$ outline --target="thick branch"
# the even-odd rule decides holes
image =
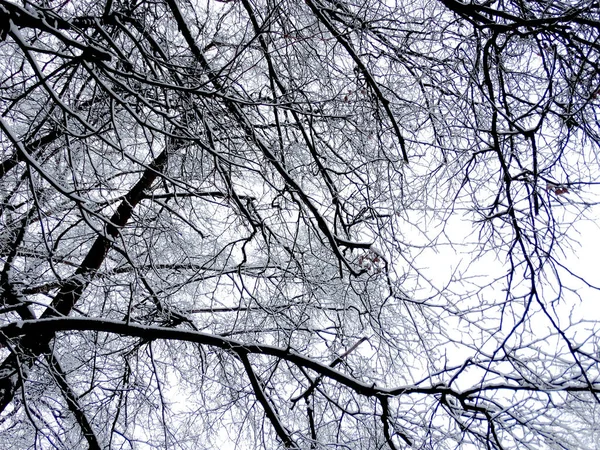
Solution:
[[[41,317],[46,318],[62,315],[67,316],[78,301],[104,261],[112,242],[118,235],[120,230],[129,220],[135,207],[144,196],[144,191],[150,187],[166,163],[169,149],[165,149],[144,172],[142,176],[125,197],[111,218],[105,234],[98,236],[74,275],[63,285]],[[0,366],[0,412],[11,402],[20,383],[20,379],[16,375],[17,357],[13,354],[4,360]],[[48,345],[53,336],[53,332],[48,333],[41,329],[37,333],[33,333],[23,338],[20,343],[20,348],[27,357],[27,364],[33,364],[38,356],[48,350]],[[20,152],[25,152],[24,145],[6,130],[9,137]]]
[[[41,9],[36,10],[36,14],[13,3],[4,0],[0,0],[0,20],[5,21],[9,21],[20,28],[31,28],[43,31],[51,34],[67,45],[78,49],[82,51],[81,57],[91,61],[110,61],[112,57],[110,53],[93,45],[85,45],[67,36],[59,31],[59,29],[65,29],[73,31],[73,26],[67,21],[55,15],[48,15],[42,16]]]
[[[248,344],[221,336],[195,331],[154,326],[148,326],[102,319],[59,317],[54,318],[16,322],[0,327],[0,339],[5,339],[26,336],[35,336],[41,334],[53,334],[60,331],[99,331],[152,340],[158,339],[197,343],[227,350],[240,354],[259,354],[275,357],[312,370],[317,373],[336,381],[360,394],[368,397],[379,396],[392,397],[409,394],[444,395],[464,401],[485,391],[566,392],[589,392],[600,393],[600,382],[591,387],[586,384],[556,385],[546,384],[540,387],[511,384],[484,384],[468,390],[458,391],[442,384],[427,386],[409,385],[387,388],[365,383],[336,370],[328,365],[297,353],[292,350],[268,345]]]

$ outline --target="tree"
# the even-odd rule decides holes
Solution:
[[[250,448],[589,449],[600,434],[600,328],[586,307],[599,288],[581,275],[571,256],[581,224],[594,217],[599,174],[600,4],[596,1],[501,0],[497,1],[263,0],[16,2],[0,0],[1,95],[0,238],[1,270],[0,441],[5,448]]]

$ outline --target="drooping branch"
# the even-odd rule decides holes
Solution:
[[[63,133],[57,129],[52,129],[51,131],[37,139],[30,142],[25,145],[29,154],[35,154],[40,149],[57,140]],[[16,150],[11,155],[0,163],[0,178],[2,178],[11,170],[22,161],[22,153]]]
[[[65,371],[54,353],[46,354],[46,360],[66,402],[69,409],[71,411],[80,427],[83,435],[89,446],[89,450],[100,450],[102,448],[89,420],[84,409],[80,403],[78,397],[69,384]]]
[[[319,228],[329,243],[331,249],[338,258],[352,273],[356,273],[342,253],[339,247],[369,249],[372,243],[354,242],[342,239],[334,234],[330,229],[326,220],[318,209],[314,202],[276,157],[269,147],[258,135],[244,113],[232,99],[224,96],[224,103],[243,131],[249,141],[257,146],[268,161],[275,169],[290,188],[302,201],[314,216]],[[218,91],[227,91],[212,70],[202,51],[197,44],[181,11],[175,0],[166,0],[178,25],[179,30],[183,35],[192,53],[201,66],[206,72],[211,82]]]
[[[348,39],[340,32],[336,29],[324,12],[324,10],[318,3],[311,0],[306,0],[307,4],[319,20],[343,47],[356,65],[358,69],[365,79],[382,105],[391,123],[399,143],[403,159],[406,164],[409,160],[405,140],[399,126],[396,118],[390,107],[390,101],[384,95],[379,85],[373,76],[357,53]]]
[[[286,447],[287,448],[297,448],[293,441],[284,427],[276,412],[271,405],[265,393],[260,381],[254,371],[247,355],[242,352],[238,352],[240,358],[244,366],[247,375],[250,381],[255,394],[258,400],[262,406],[268,419],[269,419],[277,434]]]

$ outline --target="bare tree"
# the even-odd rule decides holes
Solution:
[[[599,180],[600,4],[597,0],[399,1],[365,0],[157,0],[0,2],[0,212],[1,216],[0,445],[4,448],[111,448],[502,449],[591,449],[600,438],[600,328],[585,305],[599,288],[572,264],[580,223],[593,218]]]

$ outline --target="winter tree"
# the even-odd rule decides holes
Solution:
[[[600,439],[600,326],[593,308],[600,284],[575,254],[589,245],[598,198],[600,135],[600,3],[596,0],[200,0],[0,1],[0,318],[0,447],[15,449],[226,449],[592,449]]]

